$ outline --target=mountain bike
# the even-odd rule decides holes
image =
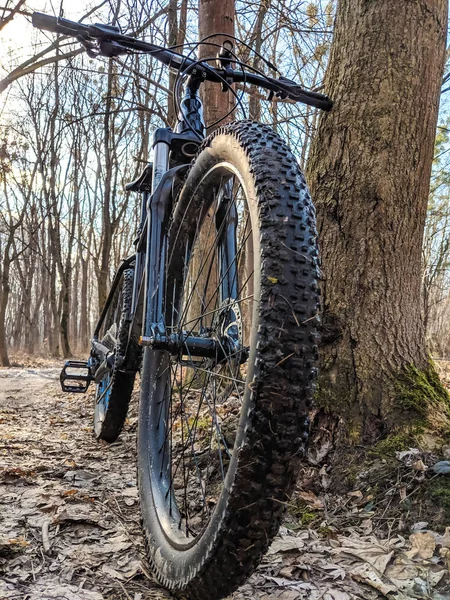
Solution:
[[[199,92],[203,81],[213,81],[239,98],[232,84],[253,85],[268,90],[269,94],[329,110],[333,104],[325,95],[307,91],[284,77],[273,78],[241,62],[234,52],[231,38],[219,46],[207,38],[200,42],[215,48],[215,55],[198,61],[192,51],[186,55],[124,35],[115,26],[87,25],[34,12],[33,23],[38,28],[77,38],[91,56],[114,57],[138,52],[147,53],[179,73],[173,91],[179,114],[176,128],[157,128],[153,140],[153,161],[127,189],[141,194],[141,212],[134,253],[119,266],[93,336],[89,361],[67,361],[60,376],[63,391],[85,392],[92,380],[96,384],[95,435],[111,443],[116,440],[124,424],[136,374],[140,372],[140,393],[137,452],[140,505],[149,561],[158,581],[172,592],[187,598],[214,600],[230,593],[252,572],[277,531],[294,482],[296,464],[308,436],[308,412],[313,396],[316,374],[318,311],[318,255],[314,209],[302,171],[289,148],[270,127],[246,119],[221,126],[207,137]]]

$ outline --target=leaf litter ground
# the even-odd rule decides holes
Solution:
[[[140,600],[170,598],[169,594],[154,582],[146,562],[140,526],[136,484],[135,449],[137,394],[134,399],[126,426],[118,442],[112,445],[97,442],[92,435],[93,395],[68,395],[59,391],[59,366],[39,361],[21,367],[0,370],[0,597],[28,600]],[[377,527],[376,513],[362,490],[356,490],[341,498],[334,497],[327,491],[325,478],[322,493],[299,490],[291,501],[285,523],[256,572],[230,599],[328,600],[379,599],[406,600],[412,598],[449,599],[450,528],[434,532],[425,521],[416,523],[407,532]],[[399,457],[399,465],[414,472],[427,459],[415,453]],[[318,468],[316,451],[310,458],[311,468]],[[403,486],[399,484],[398,493],[404,496]]]

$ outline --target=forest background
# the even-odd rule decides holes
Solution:
[[[198,39],[197,3],[184,0],[161,2],[135,0],[109,2],[67,4],[7,2],[0,8],[2,53],[0,59],[0,279],[0,363],[7,367],[10,353],[42,354],[57,357],[83,354],[89,346],[89,337],[111,279],[121,259],[131,253],[140,205],[136,194],[125,194],[124,183],[136,177],[151,156],[151,138],[154,128],[173,124],[172,79],[167,70],[149,56],[132,56],[114,61],[102,58],[94,60],[82,53],[77,43],[34,31],[29,22],[32,9],[90,22],[119,23],[124,32],[140,34],[146,40],[162,44],[188,44],[186,50],[195,50],[194,42]],[[267,0],[258,4],[239,1],[236,6],[235,34],[276,65],[283,75],[302,83],[306,87],[320,90],[330,51],[336,6],[334,1]],[[449,358],[450,349],[450,231],[449,118],[446,101],[449,75],[444,76],[423,252],[422,307],[429,348],[434,357]],[[288,142],[304,169],[318,120],[318,112],[311,108],[274,99],[269,103],[257,89],[238,89],[247,116],[270,124]],[[239,44],[236,51],[254,67],[263,67],[258,56]]]

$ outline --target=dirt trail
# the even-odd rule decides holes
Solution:
[[[128,426],[118,442],[110,446],[97,443],[92,434],[92,396],[63,394],[59,388],[59,367],[0,370],[0,452],[2,472],[0,478],[0,597],[29,599],[64,598],[71,600],[101,600],[105,598],[167,598],[167,594],[147,578],[143,568],[143,546],[139,526],[134,456],[135,442],[135,419],[131,418]]]
[[[0,369],[0,598],[31,600],[61,599],[70,600],[140,600],[170,598],[153,580],[146,565],[139,523],[135,462],[136,403],[135,396],[127,424],[118,442],[110,446],[96,441],[92,435],[93,390],[87,395],[71,395],[60,392],[58,379],[59,367],[55,365],[42,368],[22,368]],[[370,534],[368,520],[343,532],[325,535],[312,529],[299,530],[294,521],[288,519],[257,572],[233,595],[233,599],[278,600],[342,600],[388,598],[399,600],[414,598],[450,599],[444,549],[450,546],[450,536],[439,543],[427,538],[428,548],[421,547],[421,556],[411,551],[411,543],[400,537],[380,541]],[[309,502],[319,504],[319,500],[313,493]]]

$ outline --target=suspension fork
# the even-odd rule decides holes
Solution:
[[[172,333],[166,329],[165,318],[165,273],[168,250],[168,240],[167,229],[172,198],[171,193],[171,187],[165,187],[171,180],[163,176],[162,180],[150,199],[148,208],[149,216],[149,224],[147,230],[146,293],[143,333],[140,340],[141,345],[150,347],[154,350],[165,350],[173,354],[188,354],[194,357],[208,357],[220,361],[227,357],[227,349],[221,341],[209,336],[196,335],[191,332],[182,331],[174,332],[172,323]],[[225,239],[229,239],[229,243],[224,244],[224,266],[222,271],[224,282],[224,293],[232,293],[237,287],[233,257],[235,256],[235,225],[230,224],[225,230]],[[228,214],[233,206],[224,204],[225,214],[223,218],[228,220]],[[234,315],[229,315],[230,323],[235,321]]]
[[[218,242],[219,252],[219,275],[221,284],[220,289],[220,299],[222,303],[225,299],[237,300],[238,292],[238,283],[236,258],[237,250],[237,228],[238,218],[236,204],[233,198],[233,184],[231,179],[223,186],[223,191],[218,201],[218,205],[216,215],[216,229],[219,236]]]
[[[141,344],[147,345],[158,339],[165,338],[164,303],[164,287],[167,252],[167,225],[170,214],[171,194],[155,193],[162,178],[169,168],[169,145],[163,136],[158,135],[158,129],[155,133],[154,146],[152,193],[147,200],[147,209],[148,219],[146,249],[145,278],[145,298],[144,305],[145,309]]]
[[[147,205],[148,221],[146,250],[147,254],[145,269],[146,279],[145,310],[141,344],[155,347],[168,348],[169,340],[166,330],[164,308],[164,287],[168,245],[167,232],[167,226],[170,215],[172,200],[171,193],[155,193],[162,178],[169,168],[170,135],[169,141],[163,130],[156,130],[153,145],[154,150],[152,192]],[[192,131],[199,140],[203,139],[206,130],[203,118],[202,103],[199,94],[199,88],[203,79],[192,74],[187,81],[175,132],[181,134]]]
[[[155,133],[154,150],[152,193],[147,206],[148,219],[147,236],[147,256],[145,268],[146,280],[145,311],[143,329],[140,343],[144,346],[149,346],[155,350],[165,350],[175,354],[179,353],[213,358],[220,361],[227,355],[223,346],[213,338],[191,335],[187,332],[169,333],[166,328],[164,307],[165,303],[165,277],[168,247],[168,237],[167,233],[172,201],[171,190],[163,190],[165,181],[161,181],[169,166],[169,154],[170,144],[162,133],[165,130],[159,130]],[[183,100],[177,131],[184,130],[184,125],[189,122],[189,129],[200,130],[197,137],[201,138],[204,131],[204,127],[198,90],[200,82],[194,78],[187,86],[186,96]],[[225,252],[224,261],[227,265],[223,274],[226,284],[223,293],[232,294],[234,285],[237,291],[237,282],[230,259],[235,255],[235,240],[233,245],[233,230],[226,228],[229,243],[224,244]],[[234,241],[236,227],[234,225]]]

